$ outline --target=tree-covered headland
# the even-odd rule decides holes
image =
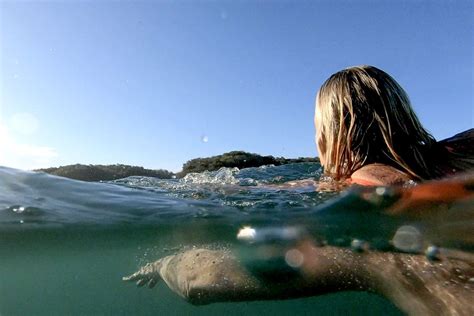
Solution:
[[[58,176],[85,181],[107,181],[125,178],[131,176],[142,176],[155,177],[163,179],[168,179],[173,177],[175,173],[165,170],[156,170],[146,169],[142,167],[119,164],[109,165],[93,165],[73,164],[75,165],[70,165],[53,168],[40,169],[36,170]]]
[[[292,163],[309,162],[319,162],[319,158],[301,158],[289,159],[281,157],[263,156],[254,153],[250,153],[242,151],[233,151],[220,155],[204,158],[197,158],[190,160],[183,164],[182,171],[176,173],[161,169],[156,170],[146,169],[142,167],[119,164],[109,165],[90,165],[78,164],[35,170],[42,172],[78,180],[87,181],[107,181],[125,178],[131,176],[140,176],[155,177],[163,179],[169,179],[175,177],[184,177],[187,173],[219,170],[222,167],[236,167],[240,169],[252,167],[259,167],[265,165],[280,165]]]

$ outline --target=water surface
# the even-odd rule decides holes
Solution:
[[[379,211],[367,212],[368,205],[355,190],[341,195],[334,192],[316,192],[312,189],[282,190],[266,185],[307,178],[319,178],[321,170],[319,164],[303,163],[284,166],[270,166],[240,170],[225,168],[218,171],[189,175],[183,179],[162,180],[144,177],[133,177],[105,183],[89,183],[35,173],[0,167],[0,315],[130,315],[222,315],[315,315],[397,315],[401,314],[390,302],[373,294],[358,292],[339,293],[295,300],[212,304],[205,306],[192,306],[161,284],[152,290],[142,289],[121,281],[122,276],[132,273],[143,264],[192,247],[206,247],[216,249],[234,248],[237,243],[236,234],[245,225],[261,228],[270,227],[302,227],[315,238],[323,242],[349,248],[354,239],[364,240],[380,250],[394,250],[391,240],[398,229],[404,225],[415,226],[423,237],[421,243],[429,243],[429,230],[420,222],[414,223],[402,218],[388,218]],[[437,240],[455,247],[467,247],[462,240]],[[449,224],[461,223],[454,218]]]

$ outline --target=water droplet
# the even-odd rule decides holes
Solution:
[[[392,240],[393,245],[398,249],[405,252],[419,252],[422,250],[423,242],[422,235],[417,228],[412,226],[406,225],[400,227],[396,232]]]
[[[237,239],[250,242],[255,240],[256,234],[257,234],[255,229],[249,226],[246,226],[239,230],[239,231],[237,235]]]
[[[22,220],[20,220],[20,224],[23,224],[25,222]]]
[[[207,135],[203,135],[202,137],[201,135],[201,140],[203,143],[207,143],[209,140]]]
[[[298,268],[303,264],[304,260],[304,255],[299,250],[295,249],[289,249],[285,254],[285,260],[287,264],[291,267],[296,268]]]
[[[428,260],[434,261],[436,260],[440,260],[440,251],[438,247],[434,246],[430,246],[426,249],[425,253],[425,257],[426,256]]]
[[[357,239],[353,239],[351,243],[351,249],[356,252],[362,252],[366,250],[368,245],[367,244],[365,241]]]

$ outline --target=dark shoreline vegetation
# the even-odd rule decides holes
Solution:
[[[190,160],[183,165],[182,171],[175,173],[161,169],[156,170],[146,169],[142,167],[121,164],[109,165],[87,165],[79,164],[48,168],[34,170],[58,176],[85,181],[107,181],[119,179],[131,176],[141,176],[154,177],[162,179],[168,179],[176,177],[180,178],[189,173],[218,170],[222,167],[236,167],[240,169],[252,167],[259,167],[265,165],[275,165],[275,166],[293,163],[310,162],[319,162],[319,158],[299,157],[301,158],[290,159],[281,157],[263,156],[257,154],[240,151],[232,151],[221,155],[204,158],[198,158]]]
[[[107,181],[125,178],[131,176],[144,176],[155,177],[163,179],[168,179],[173,177],[174,173],[164,170],[156,170],[146,169],[142,167],[119,164],[111,165],[91,165],[76,164],[71,165],[34,170],[36,171],[43,172],[54,175],[84,181]]]

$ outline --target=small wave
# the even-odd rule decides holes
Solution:
[[[181,181],[187,184],[213,184],[224,185],[228,184],[235,185],[239,184],[239,180],[234,176],[240,172],[240,168],[229,168],[223,167],[216,171],[206,171],[199,173],[190,173],[185,176]]]

